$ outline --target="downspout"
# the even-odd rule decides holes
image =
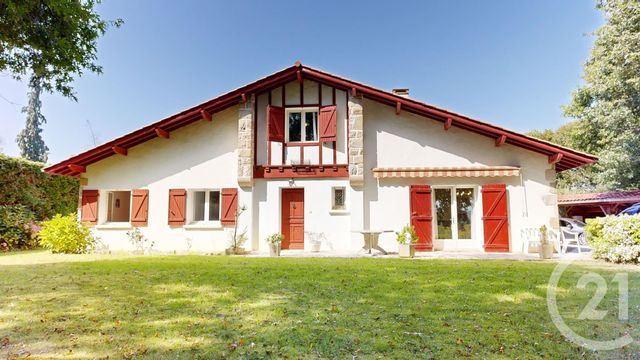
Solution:
[[[523,176],[524,168],[521,167],[520,170],[519,174],[520,178],[520,184],[522,189],[523,199],[523,209],[522,213],[523,217],[528,217],[528,208],[527,193],[525,185],[524,187],[524,183]]]

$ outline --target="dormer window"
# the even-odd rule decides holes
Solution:
[[[287,127],[286,142],[318,142],[318,108],[294,108],[292,109],[287,109],[286,115],[287,121]]]

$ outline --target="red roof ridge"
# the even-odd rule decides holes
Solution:
[[[332,76],[351,82],[360,84],[361,86],[365,86],[377,91],[382,92],[395,97],[399,100],[407,100],[414,103],[441,111],[449,113],[452,115],[460,117],[489,126],[493,127],[497,129],[517,135],[529,138],[536,141],[552,146],[560,148],[566,151],[573,152],[587,157],[591,157],[597,160],[597,156],[577,150],[529,135],[507,128],[482,121],[472,117],[462,114],[415,99],[394,94],[393,92],[382,89],[363,83],[358,82],[336,75],[305,65],[301,66],[305,68]]]
[[[109,141],[45,168],[46,172],[64,175],[78,175],[77,169],[70,169],[70,165],[79,165],[83,167],[115,154],[113,146],[129,148],[157,137],[156,130],[172,131],[202,119],[201,112],[213,114],[236,104],[246,98],[246,95],[257,94],[296,79],[300,76],[346,90],[360,91],[364,96],[382,103],[407,106],[408,111],[436,120],[450,119],[455,126],[490,137],[503,136],[507,143],[551,156],[557,154],[567,155],[559,157],[555,170],[560,171],[592,163],[598,160],[595,156],[526,135],[463,115],[417,100],[399,96],[387,91],[319,70],[296,61],[294,65],[283,69],[213,98]]]

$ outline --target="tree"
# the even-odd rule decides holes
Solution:
[[[40,95],[42,90],[56,92],[77,101],[72,85],[75,75],[81,76],[85,70],[100,74],[103,68],[96,63],[97,57],[97,39],[104,34],[110,25],[118,26],[122,25],[122,20],[106,21],[93,9],[100,0],[1,0],[0,5],[0,71],[9,71],[17,81],[28,75],[30,89],[29,104],[24,111],[27,115],[26,128],[18,135],[18,142],[23,155],[31,159],[46,159],[47,148],[42,140],[40,125],[46,120],[40,111]]]
[[[597,187],[593,180],[595,175],[593,175],[594,169],[592,165],[564,171],[558,174],[557,179],[557,186],[560,191],[565,192],[584,192],[595,191]],[[580,126],[579,121],[572,121],[563,125],[556,130],[546,129],[542,131],[534,130],[527,133],[528,135],[566,147],[580,149],[580,145],[574,140],[577,136],[578,130]]]
[[[23,108],[22,112],[27,114],[26,124],[24,129],[17,135],[17,142],[21,152],[21,156],[31,161],[46,162],[48,149],[41,135],[42,130],[40,125],[47,121],[41,112],[41,103],[40,98],[41,86],[37,80],[31,81],[32,87],[29,96],[29,104]]]
[[[600,0],[596,7],[605,13],[606,23],[594,33],[597,37],[590,57],[584,67],[584,76],[585,84],[573,92],[571,103],[564,108],[565,115],[577,119],[576,125],[571,137],[571,141],[575,148],[598,155],[600,159],[585,176],[590,178],[586,179],[596,190],[606,190],[636,188],[640,187],[640,3],[636,0]]]
[[[33,89],[34,81],[39,81],[43,90],[50,92],[58,92],[77,101],[71,84],[75,74],[81,75],[85,69],[98,74],[102,72],[102,67],[96,63],[97,57],[97,39],[104,34],[110,25],[120,26],[123,20],[106,21],[93,9],[100,0],[3,0],[0,4],[0,71],[8,71],[18,80],[32,74],[30,83]]]

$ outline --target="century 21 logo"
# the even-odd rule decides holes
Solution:
[[[563,273],[571,263],[571,261],[559,263],[554,270],[550,278],[547,293],[547,300],[548,310],[551,316],[553,322],[560,332],[569,340],[579,345],[595,351],[602,350],[612,350],[621,348],[633,342],[633,338],[628,334],[612,340],[596,340],[588,339],[578,334],[569,327],[559,313],[557,305],[556,292],[559,281]],[[599,274],[590,272],[581,276],[575,286],[579,289],[586,289],[587,285],[594,283],[597,288],[595,293],[579,314],[578,320],[602,320],[607,314],[609,310],[598,310],[598,307],[606,295],[608,288],[606,280]],[[629,317],[628,280],[628,273],[617,273],[613,278],[612,283],[616,283],[618,288],[618,319],[621,321],[627,321]]]
[[[600,274],[591,272],[580,277],[576,285],[578,289],[585,289],[589,283],[594,283],[597,287],[596,291],[591,299],[584,308],[578,317],[579,320],[602,320],[607,314],[609,310],[597,310],[598,306],[604,298],[608,289],[606,281]],[[618,319],[624,321],[628,321],[628,273],[616,273],[612,281],[618,284]]]

